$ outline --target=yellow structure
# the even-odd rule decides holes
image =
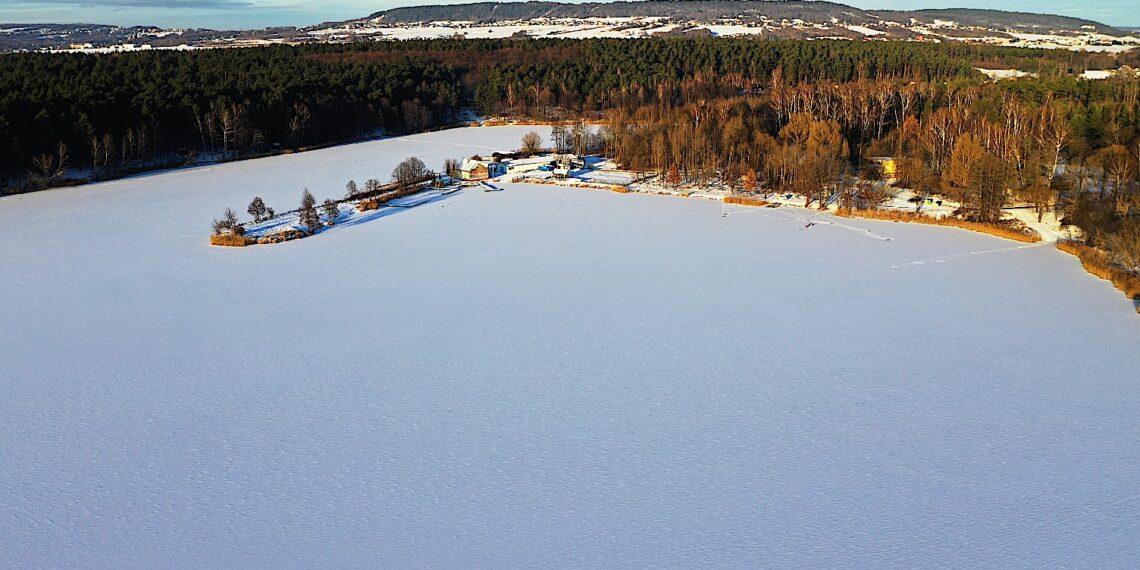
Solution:
[[[897,179],[897,161],[892,157],[872,157],[868,160],[880,165],[883,177],[883,179],[889,182],[895,182]]]

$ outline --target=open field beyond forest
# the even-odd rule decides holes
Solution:
[[[281,212],[296,207],[305,186],[319,199],[343,196],[345,180],[385,177],[407,155],[438,169],[445,159],[515,147],[529,127],[499,127],[431,133],[0,198],[0,387],[0,567],[1000,567],[1132,567],[1140,557],[1140,351],[1140,326],[1128,300],[1050,244],[1024,244],[952,228],[842,218],[802,209],[737,207],[726,217],[719,202],[508,183],[502,192],[467,191],[308,239],[266,247],[218,248],[207,244],[208,221],[227,205],[241,212],[254,194]]]

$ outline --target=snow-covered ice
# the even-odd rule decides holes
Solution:
[[[210,219],[229,206],[241,211],[255,193],[280,211],[296,207],[304,185],[320,199],[341,195],[346,179],[385,178],[399,160],[414,154],[437,168],[445,158],[516,147],[529,126],[445,131],[0,199],[0,568],[546,567],[1137,567],[1140,555],[1140,319],[1120,293],[1050,246],[1027,246],[955,229],[835,218],[795,208],[723,208],[712,201],[506,183],[504,192],[470,190],[308,239],[270,246],[219,248],[206,245]]]

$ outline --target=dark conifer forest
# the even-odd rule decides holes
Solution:
[[[1117,95],[1113,86],[1054,79],[1089,65],[1116,64],[1111,56],[919,43],[676,38],[627,40],[431,40],[289,47],[107,54],[103,55],[26,53],[0,55],[0,186],[26,188],[63,181],[60,165],[98,179],[209,155],[216,159],[357,139],[382,131],[396,133],[419,131],[454,122],[459,108],[474,108],[484,114],[527,114],[538,118],[599,117],[604,111],[656,104],[672,105],[762,94],[777,67],[786,82],[838,84],[859,81],[978,82],[973,65],[1012,65],[1038,72],[1043,79],[1003,87],[1021,99],[1038,101],[1055,93],[1095,115]],[[1101,144],[1099,130],[1089,144]]]
[[[1008,199],[1030,200],[1044,211],[1060,207],[1087,226],[1111,229],[1135,210],[1140,132],[1137,108],[1140,80],[1133,75],[1095,82],[1076,78],[1083,69],[1135,66],[1139,56],[1079,53],[958,44],[696,38],[566,40],[544,39],[465,40],[453,39],[257,48],[105,54],[20,53],[0,55],[0,186],[12,192],[114,177],[146,169],[283,152],[388,133],[416,132],[457,123],[460,110],[545,121],[585,120],[603,124],[605,151],[630,168],[700,183],[713,179],[799,192],[808,205],[853,175],[866,174],[867,156],[898,156],[901,182],[922,192],[948,194],[970,206],[973,217],[992,218]],[[1032,73],[1029,78],[990,82],[975,67],[1016,68]],[[999,181],[1000,196],[984,195],[975,183],[982,174]],[[1061,165],[1080,166],[1081,177],[1060,177]],[[1097,193],[1071,192],[1092,185]],[[978,163],[995,172],[978,173]]]

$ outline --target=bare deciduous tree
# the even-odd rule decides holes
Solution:
[[[295,102],[291,111],[287,124],[290,134],[289,138],[286,142],[286,146],[295,143],[299,145],[304,143],[304,132],[311,120],[311,114],[307,105],[301,102]]]
[[[505,94],[507,105],[511,114],[515,114],[515,108],[517,101],[517,96],[515,86],[513,83],[507,85]]]
[[[92,179],[97,179],[99,174],[99,166],[102,164],[104,147],[101,138],[95,135],[91,135],[89,138],[89,147],[92,158]]]
[[[569,132],[563,125],[555,125],[552,129],[551,138],[556,152],[560,154],[564,154],[569,152],[571,147]]]
[[[521,145],[520,151],[528,155],[533,155],[542,150],[542,138],[536,131],[531,131],[522,136]]]
[[[429,176],[429,172],[425,164],[418,157],[409,157],[399,163],[392,173],[392,178],[399,186],[403,191],[422,181]]]
[[[34,185],[41,188],[47,188],[63,177],[68,168],[69,155],[68,146],[62,142],[58,142],[56,154],[45,154],[37,156],[32,159],[32,170],[28,173]]]
[[[445,173],[448,177],[457,178],[460,176],[460,163],[457,159],[449,158],[445,160],[443,167]]]
[[[577,123],[572,127],[570,135],[574,153],[580,156],[586,154],[588,141],[590,133],[589,127],[583,123]]]
[[[213,232],[216,234],[227,234],[244,235],[244,228],[239,224],[236,213],[232,209],[227,207],[221,219],[214,219],[212,223]]]

